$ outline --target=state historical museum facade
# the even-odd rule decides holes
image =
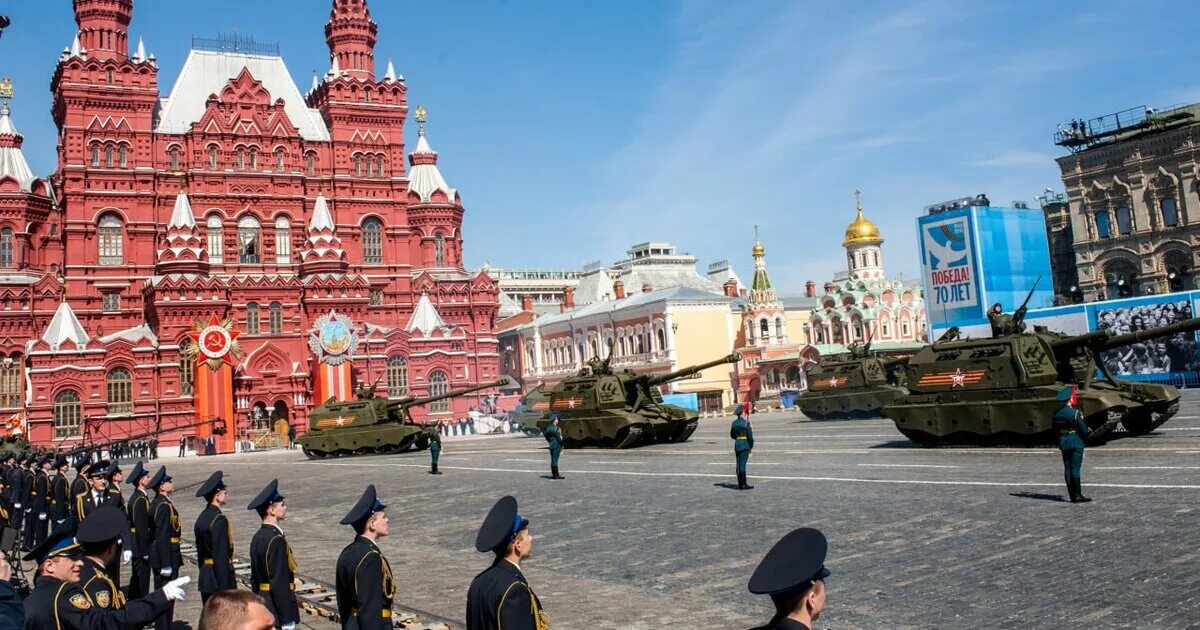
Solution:
[[[70,445],[87,435],[117,437],[176,426],[163,440],[207,432],[189,427],[196,421],[231,415],[219,450],[229,451],[236,437],[286,421],[304,433],[308,412],[327,397],[350,398],[354,382],[379,383],[380,396],[425,395],[496,379],[499,370],[495,327],[499,289],[485,273],[467,275],[462,264],[463,206],[437,167],[437,156],[424,137],[422,110],[417,145],[406,156],[407,87],[388,62],[385,76],[376,78],[374,52],[377,28],[363,0],[335,0],[325,30],[332,68],[302,96],[275,48],[195,44],[168,96],[159,92],[157,63],[139,42],[130,56],[131,0],[74,0],[78,37],[62,55],[52,79],[53,115],[59,132],[57,172],[45,179],[30,175],[7,104],[0,123],[0,416],[25,419],[31,442]],[[184,350],[211,321],[237,338],[228,359]],[[479,397],[469,396],[413,410],[418,419],[461,416]]]

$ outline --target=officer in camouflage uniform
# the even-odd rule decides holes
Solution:
[[[543,436],[547,440],[551,461],[551,479],[565,479],[559,473],[558,463],[560,454],[563,448],[561,431],[559,425],[561,416],[557,413],[552,413],[550,419],[550,423],[544,431]]]
[[[427,435],[429,442],[429,449],[431,457],[431,467],[430,474],[438,475],[442,474],[438,468],[438,462],[442,446],[442,441],[440,431],[441,421],[439,421],[427,430]]]
[[[1074,385],[1061,389],[1056,398],[1062,405],[1053,418],[1053,426],[1059,431],[1059,446],[1062,456],[1064,475],[1071,503],[1086,503],[1092,500],[1082,494],[1081,483],[1081,470],[1085,447],[1085,441],[1090,434],[1081,412],[1077,407],[1077,401]]]
[[[754,445],[754,439],[751,423],[744,417],[746,404],[740,404],[735,407],[736,419],[731,423],[730,436],[734,443],[738,489],[754,489],[747,481],[746,466]]]

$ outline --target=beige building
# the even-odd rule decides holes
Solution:
[[[1067,129],[1060,128],[1054,141],[1073,153],[1058,159],[1068,203],[1045,209],[1051,237],[1069,222],[1073,242],[1075,274],[1079,282],[1073,287],[1056,287],[1061,294],[1073,293],[1088,300],[1193,289],[1200,237],[1200,117],[1200,103],[1165,111],[1138,108],[1085,121],[1072,121]]]

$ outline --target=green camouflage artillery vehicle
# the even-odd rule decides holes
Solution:
[[[546,388],[544,384],[540,384],[522,398],[522,410],[514,414],[512,419],[527,435],[535,437],[541,435],[541,430],[537,428],[538,421],[548,418],[550,406],[550,390]]]
[[[408,410],[414,407],[499,386],[508,382],[502,379],[488,383],[449,391],[443,394],[418,398],[406,397],[393,400],[374,396],[374,387],[360,387],[357,392],[357,400],[341,402],[328,401],[310,413],[310,430],[296,440],[309,459],[403,452],[415,447],[420,451],[428,447],[426,427],[414,422]]]
[[[908,358],[887,359],[869,354],[870,342],[866,346],[850,345],[848,356],[834,355],[810,366],[806,372],[807,390],[797,397],[795,403],[802,413],[813,419],[843,419],[880,417],[884,406],[906,395],[908,391],[903,385],[903,367]]]
[[[699,416],[696,411],[664,403],[658,385],[695,375],[708,368],[741,360],[737,353],[725,357],[658,376],[639,375],[629,370],[611,370],[608,361],[593,361],[578,374],[565,380],[556,388],[549,391],[549,411],[561,414],[560,429],[565,447],[598,446],[604,448],[627,448],[643,442],[685,442],[697,428]],[[549,423],[549,413],[536,420],[537,429],[544,430]]]
[[[944,338],[916,353],[906,368],[910,394],[883,408],[903,435],[923,446],[984,445],[1035,445],[1056,443],[1057,435],[1052,426],[1052,416],[1060,406],[1055,396],[1065,385],[1077,384],[1079,404],[1091,433],[1091,443],[1100,443],[1122,434],[1138,436],[1150,433],[1179,411],[1179,389],[1166,385],[1126,381],[1114,378],[1099,359],[1099,352],[1151,339],[1200,330],[1200,317],[1165,326],[1117,335],[1104,330],[1071,337],[1039,327],[1027,334],[1018,314],[1016,321],[1003,314],[993,319],[994,338],[978,339]]]

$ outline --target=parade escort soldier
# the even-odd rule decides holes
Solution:
[[[80,521],[97,508],[107,504],[112,500],[112,496],[107,492],[109,483],[107,472],[109,465],[109,461],[101,460],[90,465],[86,470],[89,486],[86,490],[75,497],[75,518]]]
[[[127,480],[134,488],[127,506],[130,526],[129,549],[131,553],[132,567],[128,588],[131,601],[150,593],[151,574],[152,570],[150,560],[153,538],[153,527],[150,508],[151,500],[147,493],[150,481],[149,471],[145,469],[142,461],[138,461]]]
[[[78,455],[76,460],[73,465],[76,472],[76,476],[71,483],[69,495],[71,499],[70,509],[72,514],[78,519],[84,516],[75,512],[75,504],[74,499],[88,489],[89,483],[86,474],[86,470],[91,463],[87,458],[82,455]]]
[[[125,504],[124,497],[120,488],[120,484],[124,481],[124,475],[116,459],[113,459],[107,470],[109,481],[107,491],[113,504],[125,511]]]
[[[31,482],[29,513],[26,523],[25,534],[31,545],[37,546],[45,539],[48,533],[51,481],[49,477],[49,472],[53,464],[54,456],[47,454],[38,459]]]
[[[228,495],[222,472],[218,470],[212,474],[198,490],[195,496],[206,498],[207,505],[197,518],[194,528],[199,569],[199,588],[203,604],[214,593],[221,590],[234,590],[238,587],[232,561],[234,549],[230,522],[220,509],[225,505]]]
[[[748,583],[750,593],[770,595],[777,611],[769,623],[753,630],[812,630],[813,624],[821,615],[826,602],[825,579],[831,574],[824,566],[828,546],[826,538],[820,531],[810,528],[799,528],[789,533],[773,546],[758,565]]]
[[[66,455],[58,455],[55,461],[55,469],[56,473],[52,479],[51,487],[50,518],[54,524],[60,523],[71,515],[72,496],[69,489],[69,483],[66,475],[70,467]]]
[[[1089,430],[1078,407],[1075,386],[1064,387],[1057,395],[1057,399],[1062,405],[1053,417],[1053,425],[1059,432],[1059,447],[1061,452],[1066,483],[1070,502],[1075,503],[1086,503],[1092,500],[1082,494],[1081,481],[1081,470],[1085,447],[1085,441],[1089,435]]]
[[[565,479],[559,473],[559,457],[562,450],[562,437],[559,425],[561,416],[557,412],[550,415],[550,423],[543,432],[543,435],[547,441],[550,454],[551,464],[551,479]]]
[[[22,454],[14,459],[14,463],[7,476],[7,482],[12,508],[10,512],[8,524],[10,528],[20,531],[24,506],[22,494],[23,481],[25,473],[24,468],[24,463],[26,455]]]
[[[165,613],[173,601],[183,599],[186,594],[183,588],[187,580],[180,580],[164,587],[162,591],[151,596],[128,604],[126,610],[116,610],[94,606],[79,584],[82,566],[80,558],[82,550],[75,538],[76,522],[72,517],[56,527],[42,544],[23,558],[38,562],[36,586],[24,602],[26,614],[23,629],[28,630],[122,630],[129,626],[138,626]]]
[[[395,593],[394,577],[389,563],[378,546],[378,541],[389,534],[389,524],[384,505],[378,500],[375,485],[369,485],[355,505],[339,523],[353,526],[357,535],[354,541],[341,552],[337,561],[335,583],[339,615],[343,630],[386,630],[392,627],[392,605]]]
[[[38,466],[38,454],[31,453],[25,458],[24,467],[24,473],[21,479],[20,494],[23,507],[20,515],[22,526],[22,530],[25,534],[24,538],[26,547],[31,549],[34,545],[29,529],[37,515],[31,512],[32,508],[34,488],[34,483]]]
[[[431,459],[431,467],[430,474],[438,475],[442,474],[438,468],[438,462],[442,446],[442,441],[440,431],[441,421],[438,421],[427,430],[427,434],[429,442],[429,448]]]
[[[178,572],[182,565],[181,544],[181,526],[178,512],[169,498],[174,489],[173,481],[163,465],[155,474],[149,484],[150,489],[156,491],[157,495],[151,504],[151,512],[154,530],[151,552],[151,567],[153,571],[155,588],[161,588],[172,579],[179,577]],[[173,605],[167,613],[158,617],[155,621],[156,630],[169,630],[173,622]]]
[[[730,436],[733,441],[736,461],[736,471],[738,483],[738,489],[754,489],[748,484],[746,471],[747,463],[754,445],[754,438],[751,423],[744,417],[748,404],[738,404],[735,410],[736,418],[731,422]]]
[[[529,520],[520,516],[516,499],[511,496],[503,496],[490,510],[476,537],[476,549],[480,552],[492,552],[495,556],[492,565],[473,579],[468,591],[466,621],[468,630],[543,630],[549,629],[549,617],[542,609],[540,601],[528,584],[521,570],[520,563],[531,556],[533,538],[529,531]]]
[[[107,491],[109,499],[106,505],[112,505],[118,508],[124,513],[126,509],[125,501],[120,486],[124,479],[124,475],[116,459],[113,459],[106,472],[109,480]],[[132,553],[129,549],[126,540],[129,536],[127,532],[118,542],[118,552],[109,562],[106,568],[116,584],[121,584],[121,564],[128,565],[132,559]]]
[[[11,452],[5,452],[0,460],[0,480],[3,484],[3,490],[0,494],[0,503],[7,514],[11,514],[13,510],[13,499],[9,483],[9,475],[14,468],[16,459],[15,454]],[[7,524],[7,518],[4,523]]]
[[[251,541],[250,548],[251,574],[251,590],[260,595],[274,615],[276,627],[285,630],[293,630],[299,622],[299,610],[295,595],[295,575],[296,565],[293,553],[279,524],[287,515],[287,507],[284,498],[278,491],[278,480],[272,480],[250,503],[246,509],[256,510],[262,520],[262,525]]]

